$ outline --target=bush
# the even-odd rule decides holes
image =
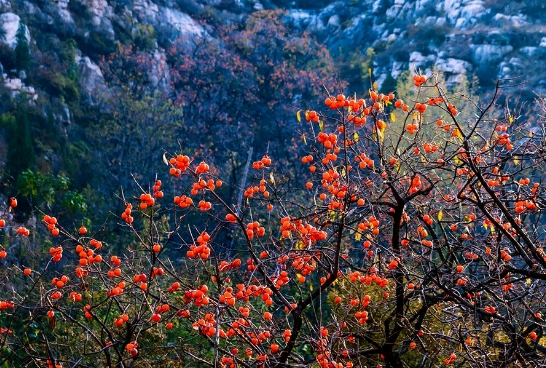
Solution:
[[[8,74],[10,70],[14,69],[16,66],[15,58],[15,54],[13,50],[6,44],[2,43],[0,43],[0,63],[2,64],[4,71],[4,73]]]

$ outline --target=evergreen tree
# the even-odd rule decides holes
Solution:
[[[392,92],[396,91],[397,83],[396,79],[394,79],[390,73],[389,73],[383,82],[381,88],[383,91]]]
[[[13,126],[9,126],[9,136],[7,158],[7,170],[9,175],[16,181],[20,173],[26,169],[33,167],[35,157],[34,146],[30,130],[30,124],[25,104],[19,104],[17,108]]]
[[[27,28],[21,20],[16,35],[15,59],[16,63],[17,70],[19,71],[23,70],[28,72],[30,65],[30,51],[28,41],[26,34]]]

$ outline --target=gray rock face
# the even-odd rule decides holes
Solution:
[[[11,4],[9,0],[0,0],[0,10],[5,11],[11,9]]]
[[[464,60],[452,58],[445,59],[438,59],[435,65],[437,70],[443,73],[446,81],[447,86],[454,85],[463,81],[463,80],[468,74],[472,72],[472,64],[469,62]]]
[[[153,25],[159,34],[172,41],[182,36],[203,36],[207,33],[205,29],[187,14],[176,9],[158,5],[152,1],[148,0],[135,0],[132,10],[133,14],[140,22]]]
[[[19,26],[20,20],[21,20],[19,16],[10,12],[0,14],[0,25],[5,33],[3,39],[0,39],[0,41],[8,45],[14,49],[16,45],[16,34]],[[27,28],[27,39],[30,39],[30,35]]]
[[[57,7],[57,13],[61,19],[64,23],[72,23],[74,22],[70,12],[68,8],[70,0],[58,0],[56,1]]]
[[[11,91],[12,96],[16,96],[23,93],[28,97],[30,101],[34,101],[39,97],[34,87],[25,85],[25,83],[19,78],[4,78],[3,82],[3,86]]]
[[[482,0],[364,0],[357,2],[333,2],[321,9],[291,9],[288,16],[298,28],[318,35],[335,52],[352,52],[356,48],[363,59],[368,48],[374,49],[376,59],[374,74],[378,80],[386,74],[396,77],[406,70],[414,71],[418,68],[427,73],[437,70],[445,76],[447,84],[456,84],[464,77],[478,77],[482,86],[491,85],[497,79],[525,74],[533,70],[526,88],[546,93],[545,84],[538,81],[546,79],[546,66],[542,61],[546,55],[546,31],[544,27],[545,7],[536,2],[505,0],[490,1]]]
[[[78,65],[79,69],[80,82],[82,87],[82,97],[92,104],[95,103],[92,96],[103,93],[107,90],[103,75],[98,65],[94,64],[87,56],[82,57],[78,55],[75,60]]]
[[[504,46],[487,44],[480,45],[473,45],[473,56],[475,63],[480,64],[484,64],[495,63],[502,59],[504,55],[513,51],[513,46],[509,45]]]
[[[153,55],[154,59],[154,63],[150,72],[150,76],[152,85],[159,89],[164,90],[169,89],[169,85],[171,80],[167,63],[167,56],[165,52],[161,50],[155,50]]]
[[[439,11],[445,13],[447,20],[457,28],[462,29],[470,27],[478,22],[478,19],[488,12],[488,11],[483,0],[445,0],[438,2],[436,9]]]
[[[165,7],[159,7],[159,11],[156,19],[155,20],[154,26],[163,30],[170,35],[169,39],[174,40],[184,35],[197,36],[204,36],[206,32],[203,27],[193,20],[189,15],[177,10]]]
[[[546,55],[546,31],[542,15],[535,13],[525,1],[491,0],[363,0],[355,1],[343,0],[333,1],[321,8],[303,1],[293,0],[285,16],[298,32],[305,31],[314,35],[333,52],[356,52],[354,58],[365,58],[367,48],[375,49],[374,74],[378,79],[386,79],[386,75],[396,77],[406,70],[420,70],[429,73],[436,69],[444,75],[448,84],[456,84],[465,76],[482,73],[485,80],[517,75],[533,69],[539,93],[544,84],[538,80],[546,80],[546,67],[540,62]],[[180,37],[214,37],[214,26],[204,26],[196,19],[202,10],[211,13],[222,23],[237,23],[253,11],[272,10],[276,2],[269,0],[53,0],[45,3],[34,0],[19,0],[17,11],[23,11],[38,17],[51,28],[59,26],[59,22],[70,29],[82,27],[73,32],[84,36],[100,30],[112,43],[133,35],[140,24],[153,27],[155,37],[150,44],[163,46]],[[12,7],[13,0],[0,0],[0,26],[6,35],[1,41],[13,48],[20,17]],[[84,92],[104,87],[104,82],[99,67],[83,55],[78,61]],[[86,8],[91,18],[82,23],[73,7],[76,3]],[[153,55],[159,65],[163,59],[159,50]],[[157,76],[157,85],[170,76]],[[307,8],[298,8],[305,3]]]
[[[83,4],[87,6],[90,13],[95,17],[101,18],[106,17],[111,17],[112,15],[112,8],[111,8],[106,0],[81,0]]]

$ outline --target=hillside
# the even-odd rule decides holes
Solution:
[[[408,72],[442,72],[448,87],[464,88],[471,93],[489,94],[498,79],[511,79],[513,99],[524,102],[546,92],[546,66],[539,61],[546,55],[545,5],[542,1],[430,0],[322,1],[249,1],[131,0],[37,1],[3,0],[0,4],[0,49],[3,137],[1,156],[5,194],[31,191],[28,180],[21,182],[18,175],[29,168],[37,181],[50,173],[67,175],[74,196],[87,190],[102,198],[119,192],[119,188],[133,185],[131,174],[138,180],[152,180],[163,152],[175,150],[180,143],[189,153],[203,157],[212,156],[233,178],[226,195],[237,196],[237,182],[248,159],[268,151],[289,162],[291,153],[299,150],[294,115],[301,106],[319,102],[325,87],[331,92],[361,93],[371,87],[369,72],[382,90],[393,91]],[[43,202],[36,193],[31,205]],[[199,144],[194,137],[205,132]]]

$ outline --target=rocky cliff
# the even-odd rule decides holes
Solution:
[[[96,63],[99,54],[110,51],[117,42],[126,42],[136,38],[145,39],[154,47],[167,48],[169,43],[183,35],[203,35],[219,24],[235,24],[253,11],[283,7],[297,30],[310,33],[326,44],[333,54],[357,64],[370,48],[374,51],[373,64],[374,74],[380,85],[389,76],[395,78],[406,69],[444,72],[448,84],[458,83],[464,77],[477,76],[482,87],[488,87],[498,79],[520,77],[528,81],[526,89],[540,93],[546,92],[546,68],[540,61],[546,53],[546,27],[543,20],[546,15],[546,5],[543,1],[429,0],[299,1],[212,0],[208,1],[174,0],[126,0],[122,1],[92,0],[27,1],[3,0],[0,4],[0,23],[3,34],[1,41],[11,49],[15,48],[15,34],[22,19],[33,33],[28,35],[33,45],[32,49],[44,49],[48,43],[55,47],[54,40],[75,39],[83,86],[87,89],[94,87],[100,78]],[[4,65],[5,77],[9,76],[10,65]],[[18,83],[8,82],[14,88],[19,88]],[[7,55],[0,59],[6,64]]]
[[[376,77],[380,82],[391,76],[395,78],[404,70],[421,70],[427,73],[436,70],[444,73],[448,84],[457,83],[463,77],[477,76],[482,87],[490,87],[497,79],[520,78],[527,80],[526,89],[540,93],[545,93],[546,69],[540,61],[546,53],[546,27],[544,23],[546,3],[539,1],[517,1],[451,0],[435,1],[427,0],[411,1],[399,0],[385,1],[378,0],[355,2],[335,2],[319,10],[294,9],[290,11],[290,16],[305,30],[321,36],[333,51],[350,52],[357,48],[364,50],[371,47],[375,52],[374,64]]]

